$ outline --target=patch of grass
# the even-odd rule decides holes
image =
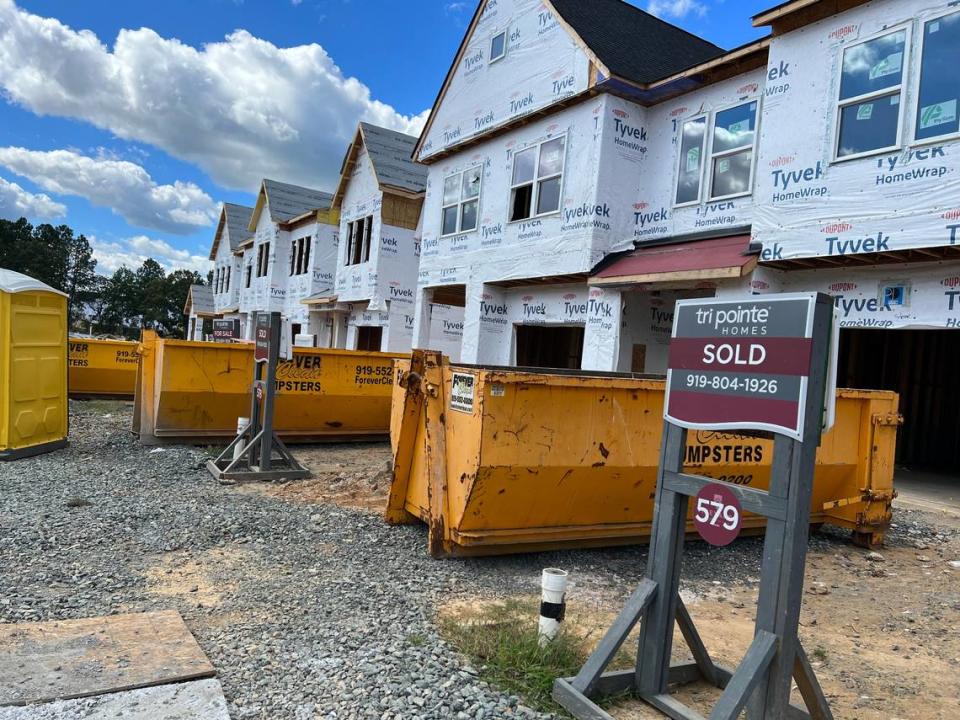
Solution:
[[[409,633],[406,639],[409,644],[414,647],[421,647],[425,645],[427,640],[425,636],[419,633]]]
[[[586,658],[584,639],[563,628],[553,642],[543,648],[539,647],[538,626],[539,605],[528,601],[513,599],[482,609],[475,617],[468,619],[444,617],[440,621],[440,629],[445,638],[477,667],[482,679],[522,698],[527,705],[542,712],[558,712],[563,710],[550,698],[555,678],[576,675]]]
[[[817,646],[812,652],[812,657],[816,660],[821,662],[825,662],[827,658],[827,653],[826,649],[821,646]]]

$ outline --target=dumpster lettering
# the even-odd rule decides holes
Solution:
[[[128,350],[117,350],[115,357],[115,362],[119,364],[133,364],[135,365],[139,363],[139,357],[136,352]]]
[[[277,367],[275,388],[277,392],[302,394],[309,393],[321,393],[321,376],[322,358],[315,356],[295,355],[292,359],[280,362]]]
[[[88,353],[89,349],[88,343],[82,343],[68,342],[68,367],[88,367],[89,363]]]
[[[393,372],[392,365],[357,365],[354,380],[355,384],[359,386],[382,385],[392,385],[393,381]]]

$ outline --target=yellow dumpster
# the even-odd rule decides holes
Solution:
[[[0,459],[6,460],[43,453],[66,445],[68,424],[67,371],[67,295],[25,275],[0,268]]]
[[[398,362],[391,424],[394,470],[386,518],[390,523],[426,522],[429,526],[429,550],[434,556],[508,553],[568,546],[602,546],[646,541],[650,535],[663,419],[664,380],[619,375],[557,374],[471,366],[451,366],[437,354],[415,351],[411,360]],[[891,518],[898,396],[886,391],[839,390],[835,425],[824,437],[817,456],[812,523],[831,523],[853,530],[860,544],[879,545]],[[772,440],[754,435],[723,432],[689,431],[686,469],[721,480],[766,490],[771,472]],[[763,517],[747,515],[743,527],[755,530],[765,522]]]
[[[118,340],[70,337],[69,341],[68,376],[69,394],[71,398],[98,398],[133,399],[134,396],[139,358],[136,342]]]
[[[235,436],[238,418],[250,415],[250,392],[253,369],[253,344],[231,344],[161,339],[152,331],[144,331],[139,348],[140,360],[134,411],[134,430],[144,444],[179,441],[202,443]],[[291,359],[278,364],[274,428],[286,441],[346,440],[386,438],[389,428],[394,361],[409,355],[327,349],[295,348]]]

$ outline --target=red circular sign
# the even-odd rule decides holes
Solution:
[[[738,500],[731,490],[725,484],[713,483],[702,488],[695,498],[694,515],[694,522],[701,537],[713,546],[726,546],[738,537],[741,529],[742,513]]]

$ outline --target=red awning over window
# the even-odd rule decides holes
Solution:
[[[744,277],[755,268],[758,258],[757,254],[748,254],[750,235],[727,237],[637,249],[623,256],[590,277],[589,285],[615,285],[645,283],[709,280]]]

